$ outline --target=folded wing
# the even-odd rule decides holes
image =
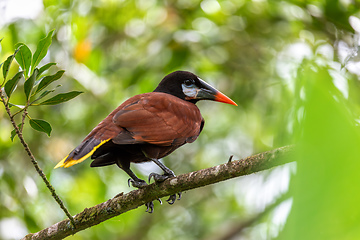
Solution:
[[[111,141],[115,144],[121,145],[134,144],[150,144],[160,146],[173,146],[174,149],[186,143],[195,141],[202,129],[204,122],[199,110],[194,104],[180,100],[176,97],[169,94],[156,92],[137,95],[127,100],[116,109],[97,126],[93,129],[80,145],[73,150],[70,154],[57,164],[55,168],[60,167],[68,167],[81,162],[89,157],[106,143]]]
[[[126,133],[121,132],[118,136],[113,139],[113,142],[118,144],[141,143],[148,143],[161,146],[170,146],[176,144],[182,144],[195,141],[202,129],[204,122],[199,110],[194,104],[184,101],[180,101],[177,97],[164,93],[153,92],[153,93],[142,94],[142,97],[137,101],[125,106],[114,115],[113,121],[116,125],[125,129],[129,132],[133,139],[129,139]]]

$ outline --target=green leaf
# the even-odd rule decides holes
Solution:
[[[5,61],[3,65],[3,76],[4,80],[6,80],[6,76],[7,77],[10,66],[15,56],[18,51],[17,49],[14,54],[8,57]]]
[[[33,102],[35,102],[43,98],[49,94],[50,93],[54,92],[56,90],[54,89],[52,90],[46,90]]]
[[[47,76],[44,77],[39,84],[35,93],[35,94],[39,92],[45,88],[50,84],[55,81],[61,78],[61,77],[65,71],[63,70],[61,70],[59,71],[53,75]]]
[[[28,79],[27,81],[26,79],[24,86],[24,90],[26,97],[27,101],[29,99],[31,91],[32,91],[35,81],[36,77],[38,73],[38,69],[36,68],[33,72],[33,73]]]
[[[21,109],[25,107],[25,105],[21,105],[13,104],[9,102],[9,104],[8,102],[9,108],[14,107],[20,108]]]
[[[15,135],[16,137],[16,132],[14,128],[11,132],[11,136],[10,137],[12,142],[13,142]]]
[[[31,64],[32,56],[31,50],[28,47],[28,46],[22,43],[19,44],[22,45],[18,48],[19,50],[15,57],[16,60],[20,66],[24,71],[26,78],[29,74]]]
[[[30,104],[33,105],[33,103],[34,103],[48,95],[50,93],[54,92],[56,88],[61,86],[62,85],[57,85],[54,89],[50,90],[46,90],[42,93],[41,93],[39,97]]]
[[[72,92],[65,93],[61,93],[39,104],[40,105],[54,105],[68,101],[82,93],[83,92],[77,91],[70,91]]]
[[[11,141],[13,141],[13,140],[16,135],[16,132],[14,128],[11,132],[11,137],[10,135]],[[21,125],[21,123],[17,125],[18,127],[19,129]]]
[[[51,30],[46,37],[40,40],[37,46],[37,48],[33,56],[31,68],[34,69],[46,55],[49,48],[52,42],[52,37],[54,30]]]
[[[36,130],[42,132],[46,133],[50,138],[50,134],[52,130],[52,129],[51,125],[46,121],[39,119],[30,119],[29,122],[31,127]]]
[[[8,98],[10,98],[10,97],[17,85],[19,81],[22,77],[23,75],[23,71],[21,71],[16,74],[15,75],[13,78],[6,83],[4,89],[5,87],[5,92]]]
[[[40,68],[39,71],[37,78],[39,78],[40,77],[42,73],[49,69],[51,66],[56,65],[56,63],[49,63],[45,65]]]

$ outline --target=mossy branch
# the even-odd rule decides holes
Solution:
[[[148,202],[156,200],[156,199],[192,189],[201,187],[223,181],[240,176],[246,175],[268,169],[286,163],[294,161],[291,155],[293,148],[292,146],[286,146],[270,151],[251,156],[241,160],[233,161],[220,165],[205,169],[180,175],[176,177],[166,180],[160,184],[151,184],[141,189],[134,190],[126,194],[121,193],[107,201],[90,208],[86,208],[74,217],[76,229],[71,226],[69,219],[64,220],[53,225],[36,233],[32,233],[25,236],[23,240],[50,239],[61,239],[93,226],[126,212],[139,207]]]

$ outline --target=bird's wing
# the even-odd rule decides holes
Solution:
[[[181,145],[187,142],[194,142],[199,135],[203,125],[203,120],[199,110],[194,103],[187,102],[168,94],[164,93],[151,92],[134,96],[123,103],[110,114],[92,130],[79,146],[78,146],[67,156],[58,163],[54,168],[63,167],[70,167],[85,160],[104,144],[110,140],[116,144],[127,144],[148,143],[163,146]]]
[[[153,93],[142,94],[138,100],[132,102],[125,106],[116,113],[113,118],[113,122],[120,127],[126,129],[126,132],[121,132],[118,136],[113,139],[113,143],[120,144],[137,143],[148,143],[162,146],[181,145],[187,142],[193,142],[198,137],[203,123],[203,119],[198,108],[192,103],[185,101],[166,93],[152,92]],[[132,136],[133,141],[128,138],[128,133]]]

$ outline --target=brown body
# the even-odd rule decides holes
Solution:
[[[196,140],[200,133],[204,124],[204,120],[201,115],[199,110],[195,104],[178,98],[166,93],[156,92],[152,92],[134,96],[123,103],[111,113],[91,131],[81,144],[70,153],[61,163],[66,167],[82,161],[89,157],[89,152],[93,160],[91,167],[103,166],[117,163],[124,167],[128,167],[131,161],[137,163],[161,158],[168,155],[179,147],[186,143],[190,143]]]

